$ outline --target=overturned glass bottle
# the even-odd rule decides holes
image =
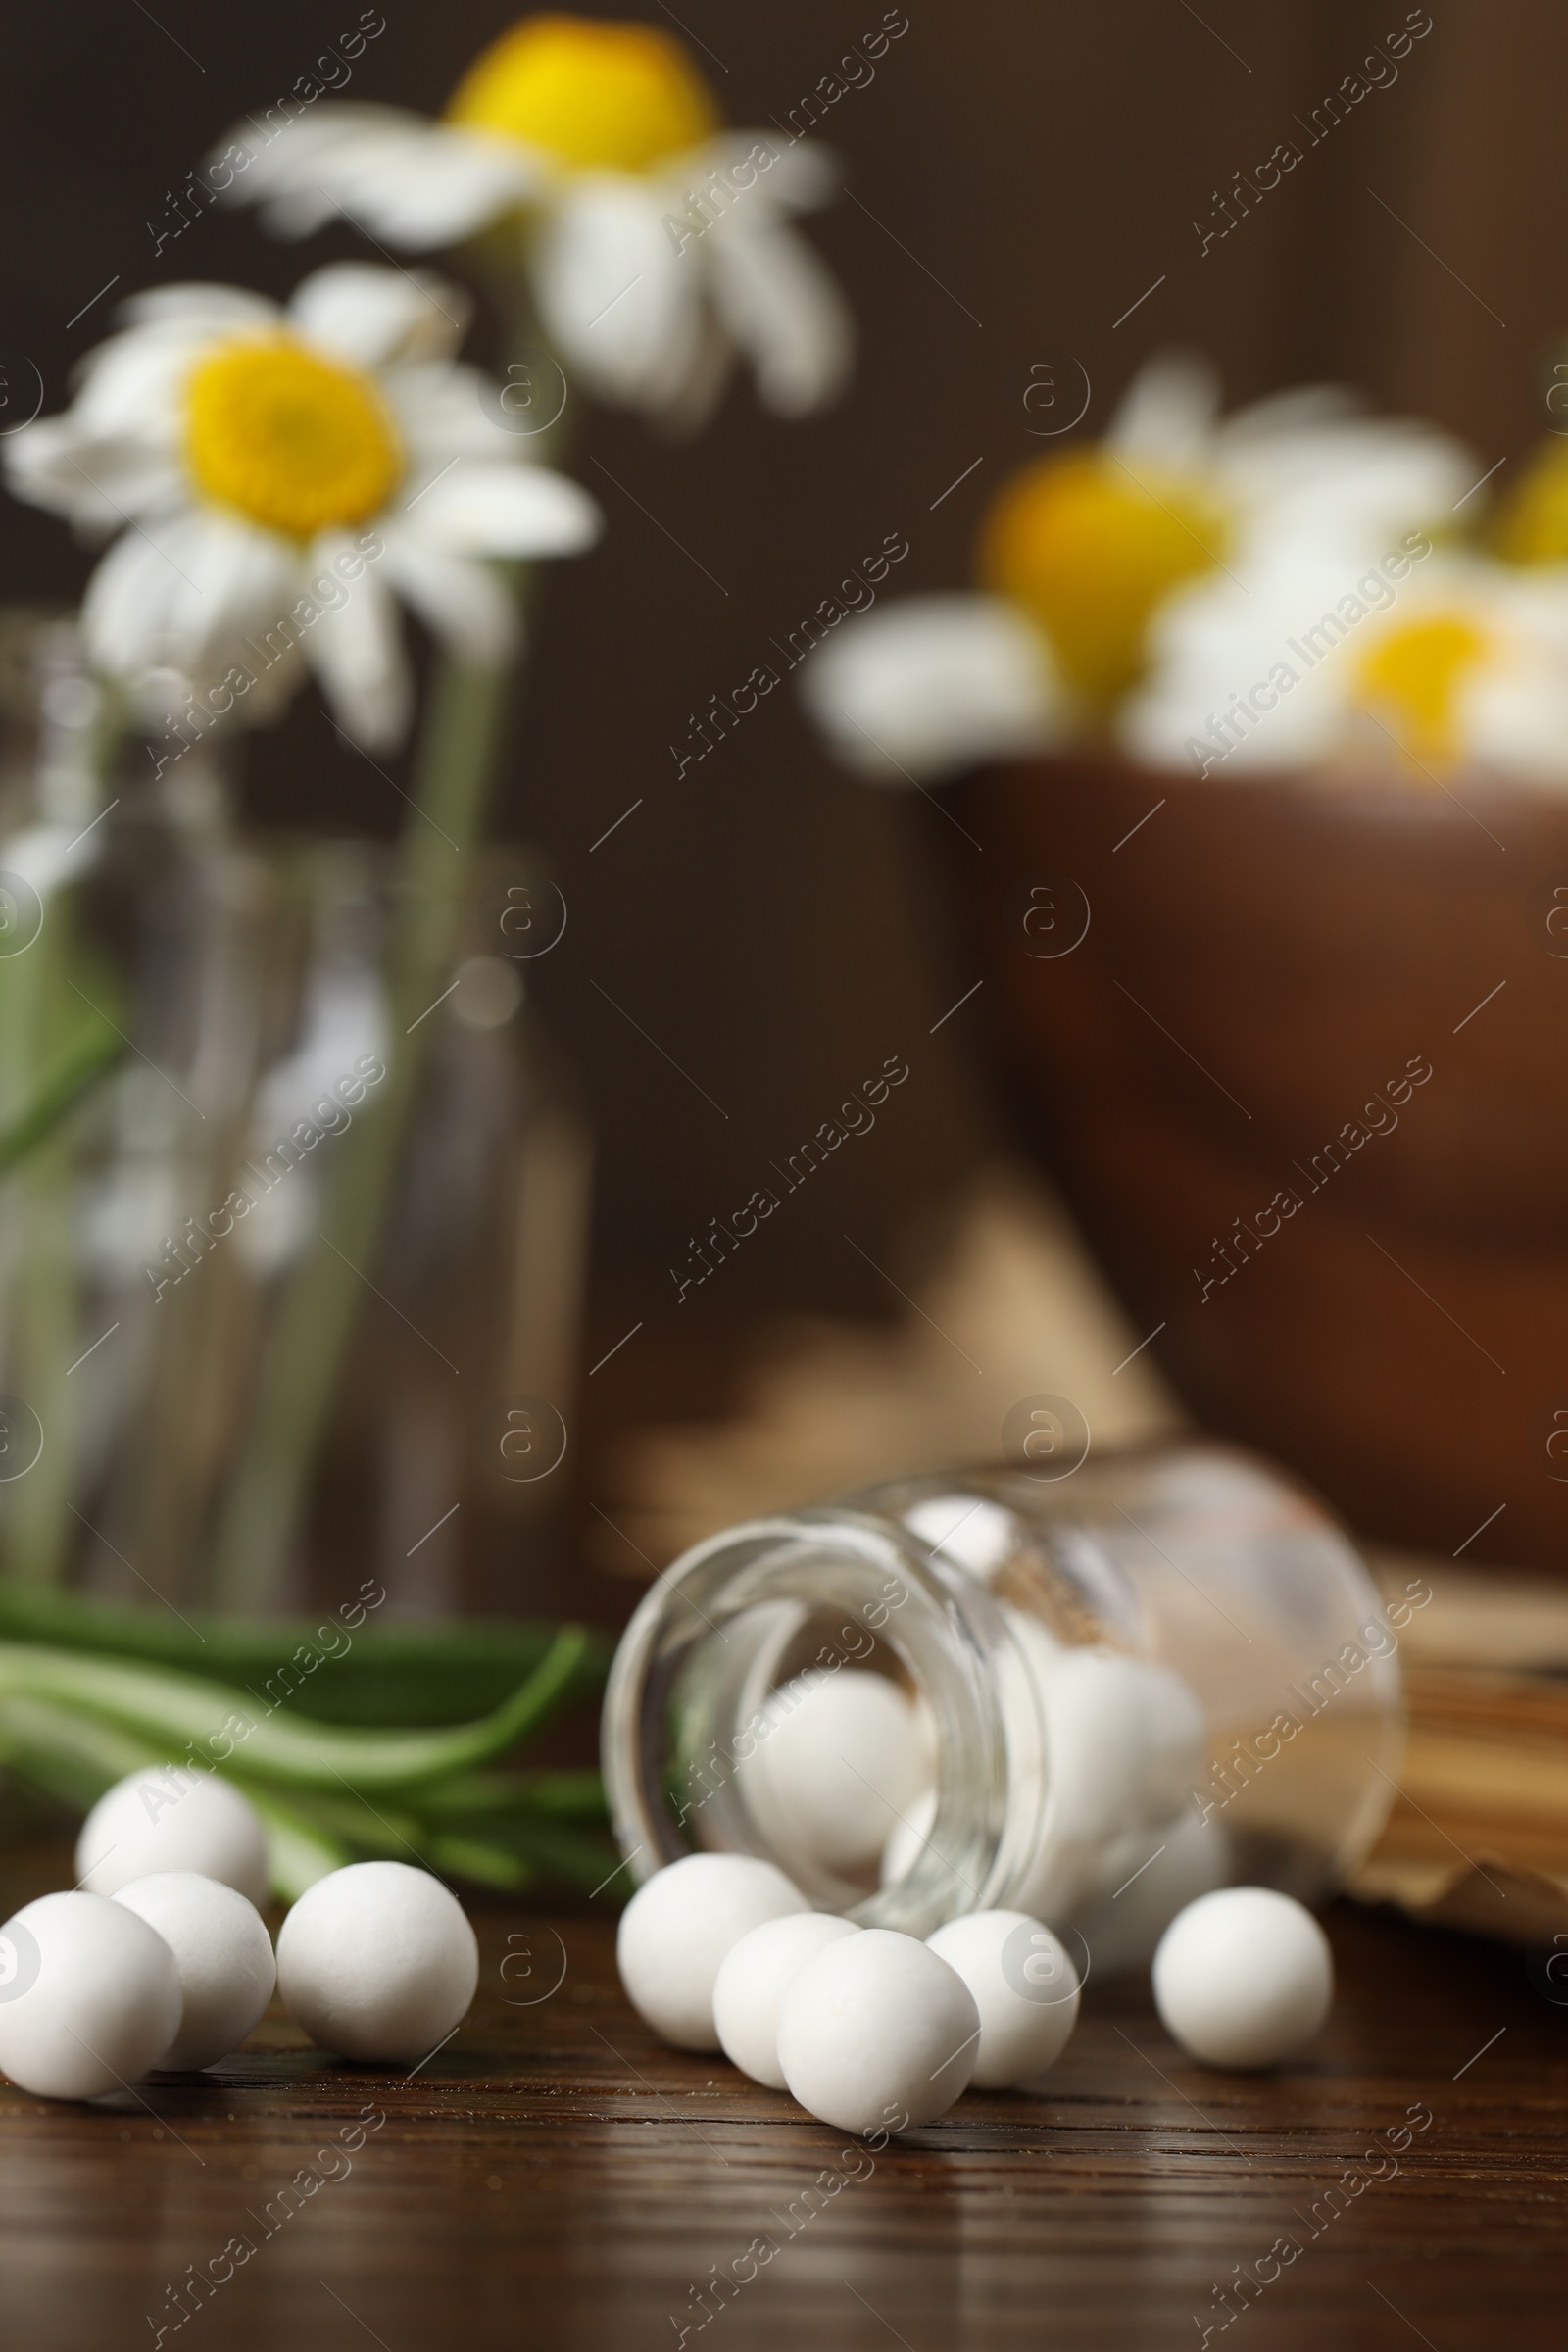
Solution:
[[[604,1759],[616,1832],[634,1880],[694,1849],[752,1851],[778,1863],[817,1906],[918,1936],[969,1909],[1011,1907],[1072,1931],[1083,1967],[1111,1973],[1147,1959],[1166,1923],[1191,1899],[1228,1882],[1272,1886],[1310,1902],[1331,1890],[1374,1842],[1394,1796],[1402,1738],[1397,1644],[1421,1591],[1384,1601],[1351,1543],[1304,1491],[1257,1460],[1217,1445],[1188,1443],[1063,1467],[1061,1450],[1041,1466],[902,1480],[827,1504],[739,1525],[693,1547],[651,1590],[622,1638],[605,1706]]]

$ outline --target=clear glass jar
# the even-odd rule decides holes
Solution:
[[[971,1908],[1012,1907],[1073,1930],[1102,1973],[1138,1964],[1184,1903],[1223,1883],[1262,1884],[1315,1900],[1351,1869],[1375,1839],[1394,1795],[1402,1740],[1396,1645],[1404,1603],[1384,1605],[1352,1544],[1305,1492],[1241,1451],[1194,1442],[1082,1463],[906,1479],[825,1505],[740,1525],[693,1547],[645,1597],[618,1649],[604,1715],[604,1761],[616,1832],[635,1879],[697,1847],[759,1853],[780,1864],[817,1906],[918,1935]],[[843,1675],[890,1678],[905,1699],[842,1684],[824,1731],[848,1730],[810,1759],[809,1821],[790,1807],[802,1741],[782,1728]]]
[[[0,610],[0,1574],[137,1598],[262,1611],[333,1599],[374,1574],[396,1608],[555,1614],[565,1604],[566,1427],[576,1382],[592,1144],[579,1092],[527,989],[531,970],[564,932],[565,904],[533,851],[501,846],[473,858],[455,923],[452,959],[412,1030],[395,1021],[385,974],[396,861],[382,844],[244,830],[212,745],[170,760],[132,735],[115,742],[72,624]],[[351,1257],[333,1193],[345,1152],[365,1142],[410,1036],[418,1050],[418,1090],[401,1128],[384,1211]],[[295,1411],[300,1382],[270,1375],[292,1299],[318,1287],[321,1256],[352,1286],[353,1315],[337,1369],[312,1410]]]

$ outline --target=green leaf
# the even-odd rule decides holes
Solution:
[[[244,1778],[327,1793],[408,1788],[494,1760],[537,1730],[572,1690],[592,1640],[583,1627],[564,1627],[535,1670],[503,1705],[476,1721],[445,1731],[365,1731],[290,1721],[279,1712],[259,1711],[240,1690],[191,1676],[26,1645],[0,1643],[0,1703],[11,1693],[50,1700],[111,1723],[161,1747],[169,1761],[221,1765],[233,1757]]]
[[[25,1102],[10,1120],[0,1127],[0,1175],[9,1170],[47,1139],[77,1103],[119,1060],[126,1049],[123,1041],[108,1022],[96,1017],[42,1072]]]

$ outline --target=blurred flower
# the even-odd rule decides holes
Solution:
[[[285,312],[257,295],[218,285],[181,285],[138,297],[124,308],[128,325],[88,356],[74,407],[14,436],[5,451],[10,486],[19,496],[68,516],[87,536],[119,536],[90,580],[81,615],[88,656],[99,671],[142,684],[169,670],[206,690],[220,680],[230,710],[254,689],[257,705],[271,708],[310,664],[346,728],[367,745],[394,741],[406,724],[410,691],[394,590],[469,663],[498,662],[514,634],[513,600],[483,558],[574,554],[597,537],[598,512],[577,485],[525,461],[523,445],[485,417],[478,375],[450,359],[462,331],[460,298],[439,282],[369,265],[338,265],[305,279]]]
[[[1265,400],[1221,420],[1217,380],[1203,362],[1174,353],[1148,364],[1129,389],[1101,444],[1043,457],[1004,486],[982,528],[978,566],[983,584],[1018,603],[1053,641],[1066,680],[1092,710],[1102,710],[1139,679],[1147,663],[1149,622],[1171,593],[1189,580],[1218,573],[1250,583],[1251,568],[1303,529],[1372,557],[1400,531],[1445,517],[1474,475],[1467,451],[1431,427],[1359,415],[1349,395],[1334,387],[1310,387]]]
[[[991,758],[1031,752],[1067,731],[1103,732],[1146,674],[1164,614],[1207,594],[1192,626],[1200,637],[1212,610],[1220,636],[1250,628],[1248,644],[1276,642],[1281,614],[1306,615],[1321,557],[1341,589],[1405,530],[1446,519],[1475,473],[1468,452],[1429,426],[1362,416],[1348,393],[1326,386],[1278,395],[1222,420],[1212,371],[1187,355],[1153,360],[1131,384],[1102,442],[1043,457],[1005,482],[980,528],[976,565],[985,594],[919,600],[857,623],[813,658],[802,680],[808,707],[846,763],[890,776],[902,769],[917,782]],[[1268,738],[1288,764],[1290,728],[1282,723]],[[1170,732],[1163,715],[1151,732],[1164,750]],[[1135,748],[1144,738],[1136,724],[1123,737]]]
[[[823,405],[844,383],[853,345],[847,310],[819,262],[787,223],[830,195],[833,174],[822,153],[765,133],[721,130],[716,104],[680,44],[659,28],[550,14],[524,18],[489,47],[463,77],[439,124],[411,112],[355,103],[323,104],[258,149],[242,125],[231,143],[250,158],[227,191],[234,200],[262,202],[270,227],[298,236],[336,217],[405,250],[432,250],[494,227],[529,279],[545,333],[597,395],[626,407],[700,416],[719,392],[733,345],[751,358],[766,405],[791,416]]]
[[[1319,545],[1307,560],[1283,552],[1249,601],[1229,582],[1204,583],[1174,602],[1155,626],[1155,662],[1145,690],[1128,704],[1118,728],[1123,747],[1150,764],[1251,775],[1309,766],[1391,767],[1406,781],[1438,783],[1462,763],[1490,768],[1555,789],[1568,785],[1568,578],[1526,573],[1473,557],[1437,552],[1413,533],[1418,548],[1355,574],[1346,554]]]
[[[1554,436],[1539,446],[1503,502],[1494,538],[1498,554],[1508,563],[1531,566],[1568,564],[1568,442]]]
[[[802,693],[809,712],[842,761],[873,781],[921,783],[986,760],[1025,756],[1046,747],[1060,729],[1061,698],[1049,644],[1016,608],[1001,598],[959,594],[908,598],[856,622],[813,654],[802,674]]]

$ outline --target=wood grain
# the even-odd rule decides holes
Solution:
[[[71,2352],[154,2343],[307,2352],[379,2343],[385,2352],[664,2346],[796,2347],[1168,2347],[1241,2330],[1254,2352],[1341,2343],[1402,2352],[1560,2343],[1568,2074],[1563,2018],[1532,1987],[1517,1955],[1346,1907],[1329,1916],[1343,1985],[1333,2022],[1307,2059],[1274,2077],[1226,2077],[1192,2065],[1164,2036],[1142,1986],[1090,1987],[1083,2024],[1042,2096],[970,2096],[943,2123],[873,2153],[712,2060],[665,2050],[627,2010],[613,1976],[612,1919],[594,1907],[551,1920],[499,1907],[481,1914],[482,1996],[457,2038],[412,2078],[324,2062],[275,2014],[244,2052],[205,2079],[167,2080],[99,2107],[55,2106],[0,2090],[0,2226],[8,2344]],[[1214,2294],[1241,2267],[1253,2276],[1250,2306],[1226,2327]],[[190,2278],[213,2264],[233,2274],[203,2296]],[[1431,2116],[1396,2156],[1385,2134]],[[174,2327],[179,2280],[195,2313]]]

